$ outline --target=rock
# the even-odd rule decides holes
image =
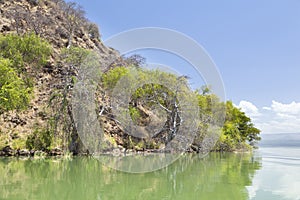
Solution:
[[[15,117],[12,117],[10,121],[15,124],[17,125],[21,125],[22,126],[26,124],[27,123],[18,116],[13,116]]]
[[[50,63],[48,63],[43,67],[43,71],[46,73],[50,73],[48,74],[53,73],[54,69],[54,65]]]
[[[40,0],[27,0],[31,5],[36,6],[38,5],[39,1]]]
[[[199,152],[199,147],[195,145],[191,145],[190,148],[191,153],[192,151],[197,152]]]
[[[14,154],[14,150],[9,146],[7,146],[3,148],[2,151],[3,151],[5,156],[13,156]]]
[[[21,156],[29,156],[30,155],[30,151],[29,151],[25,149],[20,149],[22,150],[18,150],[18,155]]]
[[[1,31],[0,32],[6,32],[11,31],[11,28],[9,26],[5,25],[3,25]]]
[[[118,149],[123,153],[124,153],[126,149],[122,146],[120,145],[118,145]]]
[[[114,157],[115,156],[120,156],[121,154],[121,153],[120,149],[114,149],[112,153]]]
[[[33,150],[30,151],[30,156],[34,156],[35,155],[35,151]]]
[[[51,156],[58,156],[63,155],[63,153],[61,149],[59,148],[54,148],[56,149],[52,149],[49,154]]]
[[[4,151],[0,151],[0,156],[5,156],[5,152]]]

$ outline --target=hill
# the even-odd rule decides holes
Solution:
[[[176,142],[193,143],[186,150],[200,153],[210,150],[216,142],[215,151],[232,151],[238,149],[249,149],[260,139],[258,130],[247,116],[239,109],[233,106],[232,102],[222,102],[206,87],[198,91],[190,91],[186,78],[158,71],[147,72],[140,67],[144,59],[137,55],[127,58],[122,57],[116,50],[105,46],[102,42],[98,26],[86,19],[84,11],[77,3],[60,0],[1,0],[0,5],[0,72],[0,137],[0,155],[24,155],[33,154],[40,151],[53,155],[70,152],[74,154],[95,153],[83,145],[78,133],[81,125],[74,117],[74,109],[71,104],[74,97],[74,88],[80,80],[82,63],[92,55],[96,57],[97,71],[94,76],[101,74],[101,81],[94,83],[96,90],[95,99],[96,107],[93,111],[98,114],[96,120],[103,126],[104,135],[101,144],[96,144],[97,140],[93,140],[92,146],[105,145],[100,148],[109,151],[113,149],[124,151],[128,149],[135,151],[155,150],[159,151],[164,150],[174,138],[178,138],[180,128],[184,127],[184,105],[178,103],[179,95],[161,84],[146,84],[134,91],[126,107],[124,121],[120,124],[112,110],[112,90],[120,80],[126,78],[133,83],[136,77],[132,77],[131,70],[135,69],[135,74],[142,80],[160,78],[166,82],[175,83],[180,90],[184,92],[184,104],[195,105],[201,112],[193,118],[197,128],[194,138],[188,138],[192,141],[185,141],[185,137]],[[129,122],[139,126],[142,133],[141,137],[130,134],[126,127]],[[162,123],[162,128],[155,131],[155,135],[148,135],[144,133],[148,124],[158,124]],[[166,112],[164,121],[160,114],[151,109],[158,106]],[[77,110],[81,114],[90,109],[88,105]],[[216,134],[212,128],[218,127],[220,134],[215,137],[210,136]],[[220,120],[218,113],[224,112],[224,121]],[[193,98],[188,98],[190,93],[194,93]],[[120,94],[126,95],[125,91],[120,90]]]
[[[0,1],[0,31],[3,36],[13,34],[22,37],[27,34],[34,34],[48,42],[51,49],[51,54],[41,68],[34,67],[35,63],[25,63],[23,70],[32,81],[33,87],[32,97],[27,108],[22,110],[15,110],[1,111],[0,120],[0,130],[1,134],[0,147],[10,146],[14,148],[25,148],[24,142],[28,136],[32,135],[35,131],[40,132],[49,129],[49,120],[54,117],[61,118],[57,116],[58,110],[55,110],[54,106],[49,106],[49,100],[54,96],[58,94],[68,93],[63,95],[69,95],[70,91],[65,91],[66,87],[70,84],[70,79],[75,73],[70,63],[66,64],[63,58],[62,52],[69,46],[80,48],[77,50],[89,50],[99,52],[99,57],[102,63],[109,59],[122,61],[122,59],[116,51],[103,45],[100,39],[100,35],[97,25],[91,22],[85,18],[84,13],[80,6],[74,3],[68,3],[59,0],[55,1],[13,0]],[[58,126],[55,132],[61,132],[63,128]],[[71,120],[69,119],[60,119],[63,120]]]

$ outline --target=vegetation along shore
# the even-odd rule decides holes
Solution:
[[[58,156],[67,154],[80,155],[93,154],[81,142],[72,113],[71,99],[74,86],[80,75],[80,65],[91,53],[96,52],[100,63],[106,63],[110,60],[114,61],[99,70],[101,79],[96,85],[95,101],[97,105],[98,121],[103,128],[106,142],[125,152],[147,151],[152,152],[158,151],[176,135],[176,131],[180,124],[180,106],[177,106],[176,94],[164,86],[157,84],[147,84],[137,89],[132,96],[129,105],[130,118],[138,125],[143,126],[157,118],[150,108],[156,104],[167,110],[167,118],[163,128],[152,137],[142,138],[131,136],[117,120],[112,112],[111,103],[112,90],[121,78],[129,75],[132,68],[144,78],[159,76],[170,82],[180,80],[174,74],[158,71],[146,72],[140,66],[146,61],[142,57],[135,55],[128,57],[123,57],[115,50],[105,46],[102,42],[98,26],[86,18],[84,10],[76,3],[59,0],[0,0],[0,156],[28,156],[41,155]],[[225,120],[220,136],[213,151],[228,151],[251,150],[260,139],[260,130],[255,127],[250,118],[230,101],[222,102],[210,90],[208,86],[204,86],[193,92],[197,98],[195,103],[199,106],[199,127],[193,143],[186,151],[191,152],[200,152],[203,139],[207,133],[209,123],[214,122],[213,105],[217,105],[219,109],[224,109],[226,113]],[[180,84],[188,85],[188,77],[181,77]]]

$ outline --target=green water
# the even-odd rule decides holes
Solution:
[[[213,153],[204,158],[200,158],[196,155],[189,154],[182,157],[174,163],[166,168],[153,172],[141,174],[133,174],[121,172],[105,167],[97,159],[89,158],[57,159],[36,159],[0,158],[0,199],[52,199],[56,200],[65,199],[80,200],[84,199],[107,200],[111,200],[115,199],[122,200],[140,199],[145,200],[151,199],[155,200],[162,199],[166,200],[181,199],[207,199],[238,200],[249,199],[247,187],[252,185],[252,180],[257,171],[261,169],[261,157],[256,155],[227,153],[225,154]]]

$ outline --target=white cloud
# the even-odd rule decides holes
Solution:
[[[271,111],[271,116],[269,116],[269,121],[264,123],[262,126],[262,130],[266,132],[278,133],[299,132],[300,132],[300,103],[292,102],[289,104],[284,104],[273,100],[271,107],[270,105]]]
[[[262,133],[295,133],[300,132],[300,120],[296,120],[284,119],[282,118],[281,120],[277,119],[277,120],[272,119],[277,117],[272,116],[274,117],[270,117],[270,119],[260,119],[255,121],[260,121],[254,124],[257,126],[261,131],[262,129]]]
[[[246,113],[249,117],[253,117],[253,118],[257,117],[261,115],[259,112],[258,108],[252,103],[248,101],[243,101],[245,100],[241,101],[240,101],[239,105],[237,107],[241,108],[242,111]]]
[[[263,107],[264,110],[272,110],[272,108],[268,107]]]
[[[293,102],[289,104],[285,104],[278,102],[277,102],[273,100],[272,103],[271,107],[274,112],[283,114],[298,115],[299,117],[300,113],[300,103],[297,103],[293,101]]]
[[[250,117],[257,127],[264,133],[293,133],[300,132],[300,102],[292,102],[288,104],[281,103],[273,100],[270,106],[266,106],[261,108],[262,109],[257,108],[254,104],[248,101],[242,100],[237,107],[241,108],[242,111],[246,113],[246,115]]]

